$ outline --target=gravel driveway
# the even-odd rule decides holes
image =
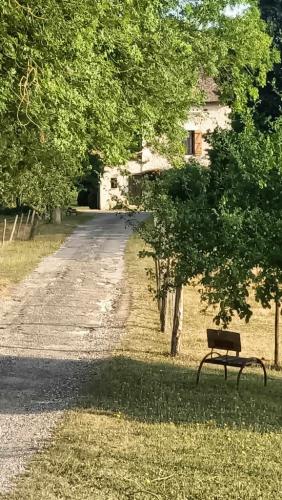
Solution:
[[[16,475],[23,471],[30,456],[43,445],[63,411],[75,401],[80,386],[87,378],[89,363],[108,355],[118,341],[122,330],[126,308],[126,296],[123,292],[124,249],[131,229],[125,227],[125,220],[115,214],[97,213],[94,219],[78,228],[66,241],[59,251],[44,260],[28,278],[18,286],[10,299],[0,299],[0,485],[0,492],[7,491]]]

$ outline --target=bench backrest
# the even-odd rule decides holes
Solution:
[[[220,330],[211,329],[207,329],[208,347],[214,349],[231,351],[235,351],[238,355],[241,350],[241,345],[240,334],[235,332]]]

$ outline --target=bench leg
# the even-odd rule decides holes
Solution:
[[[196,385],[198,385],[200,376],[200,374],[204,361],[204,359],[200,364],[197,372]]]
[[[264,378],[264,386],[268,385],[267,384],[267,376],[266,369],[264,364],[261,360],[257,358],[257,363],[260,364],[263,370]]]
[[[237,378],[237,390],[239,389],[239,385],[240,379],[242,372],[246,365],[244,365],[246,364],[242,365],[239,371]]]
[[[260,364],[263,370],[264,376],[264,386],[268,385],[267,384],[267,375],[266,370],[264,364],[261,360],[257,358],[256,360],[257,364]],[[246,364],[244,364],[240,369],[237,378],[237,389],[239,388],[239,384],[241,375],[244,368],[245,368]]]
[[[201,371],[203,365],[206,359],[211,356],[211,353],[208,353],[203,359],[200,364],[197,372],[196,385],[198,385]]]
[[[225,380],[227,380],[227,365],[224,365],[224,370]]]

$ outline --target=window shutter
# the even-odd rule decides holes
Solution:
[[[201,156],[202,154],[202,132],[198,131],[196,131],[194,137],[194,152],[195,156]]]

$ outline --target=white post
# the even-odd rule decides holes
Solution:
[[[18,215],[16,215],[13,226],[9,241],[10,242],[12,242],[14,235],[15,231],[18,218]]]

